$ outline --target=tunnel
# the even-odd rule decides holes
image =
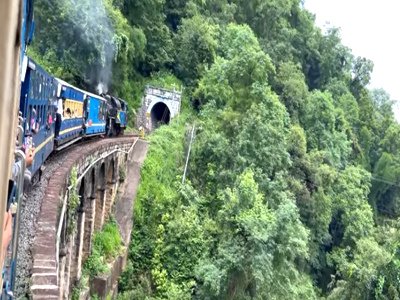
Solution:
[[[152,129],[155,129],[164,124],[169,124],[170,120],[170,115],[171,117],[170,111],[166,104],[162,102],[157,102],[153,107],[150,114],[151,115],[151,119]]]

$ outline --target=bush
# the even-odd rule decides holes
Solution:
[[[112,221],[104,225],[103,231],[95,234],[94,241],[94,247],[100,254],[105,256],[109,259],[113,258],[120,252],[122,240],[120,234],[119,229],[116,223]]]
[[[85,262],[83,269],[83,272],[86,276],[86,274],[92,278],[104,273],[108,270],[105,259],[100,255],[99,251],[95,248],[93,248],[92,253],[87,259]]]
[[[93,247],[91,255],[87,259],[84,264],[83,271],[84,275],[88,275],[90,277],[94,277],[104,273],[108,270],[107,264],[107,260],[111,259],[118,255],[121,250],[121,245],[122,241],[117,224],[113,221],[110,221],[104,225],[103,231],[96,233],[94,237]]]

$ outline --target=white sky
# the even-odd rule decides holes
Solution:
[[[400,20],[399,14],[400,1],[396,0],[326,0],[305,0],[305,7],[310,11],[316,15],[316,19],[317,25],[321,27],[328,21],[333,25],[341,28],[342,43],[352,49],[354,55],[368,58],[374,62],[374,68],[370,88],[383,88],[390,94],[392,99],[400,100],[400,77],[397,75],[400,70],[400,42],[399,38]],[[399,107],[395,108],[397,119],[400,120],[400,110]]]

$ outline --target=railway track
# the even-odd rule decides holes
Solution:
[[[79,153],[78,149],[83,149],[89,145],[96,143],[102,144],[112,140],[125,140],[131,138],[138,138],[139,135],[131,134],[118,137],[103,139],[92,139],[76,143],[67,148],[55,153],[45,162],[40,179],[36,181],[26,192],[21,204],[20,226],[19,229],[16,271],[16,275],[14,291],[14,299],[24,299],[28,292],[30,283],[32,264],[32,255],[31,251],[35,235],[37,219],[41,208],[42,202],[49,180],[55,171],[62,165],[65,160],[75,153]],[[35,174],[33,179],[39,175]]]

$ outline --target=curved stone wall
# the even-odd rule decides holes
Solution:
[[[132,147],[138,139],[131,137],[96,141],[84,147],[79,147],[71,151],[65,161],[49,181],[43,201],[37,224],[36,236],[34,240],[33,251],[33,262],[31,288],[32,297],[36,300],[45,299],[67,299],[76,281],[80,279],[82,264],[91,252],[92,237],[94,230],[100,230],[108,216],[118,187],[119,177],[119,168],[127,162],[128,158],[127,151],[132,150],[129,155],[133,153]],[[80,198],[76,216],[76,228],[72,234],[67,231],[67,215],[62,213],[63,209],[64,198],[70,185],[70,175],[74,166],[76,167],[78,182],[76,188]],[[58,227],[61,215],[64,216],[60,231]],[[57,234],[57,230],[61,233],[59,238]],[[68,207],[67,201],[64,208]]]

